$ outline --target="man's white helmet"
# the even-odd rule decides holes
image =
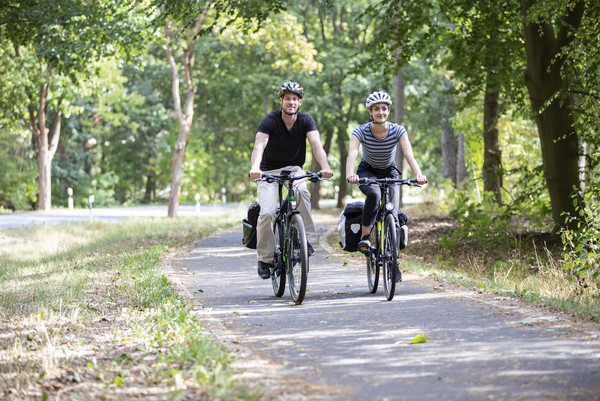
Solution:
[[[370,110],[373,105],[379,103],[385,103],[391,106],[392,102],[390,95],[387,92],[383,91],[377,91],[372,93],[367,97],[366,102],[366,107]]]
[[[303,98],[304,94],[304,89],[299,83],[292,81],[286,81],[280,86],[278,95],[281,97],[285,95],[287,93],[293,93],[297,95],[298,97]]]

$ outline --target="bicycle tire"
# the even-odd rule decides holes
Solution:
[[[271,276],[273,292],[274,292],[275,296],[280,297],[284,295],[286,280],[285,263],[283,255],[284,249],[283,243],[284,239],[284,228],[282,222],[277,222],[274,227],[275,251],[274,270]]]
[[[396,228],[394,216],[392,214],[388,214],[385,219],[383,248],[383,271],[382,273],[386,298],[389,302],[393,299],[395,291],[398,248],[397,241]]]
[[[288,229],[288,237],[286,265],[288,280],[289,291],[293,301],[296,304],[301,304],[305,297],[307,283],[308,259],[307,244],[303,220],[299,214],[294,214],[291,217]]]
[[[378,287],[379,279],[379,274],[380,270],[379,265],[377,262],[377,250],[371,250],[365,255],[366,257],[367,271],[368,287],[371,294],[376,293]],[[372,246],[377,249],[377,242],[376,227],[373,227],[370,238]]]

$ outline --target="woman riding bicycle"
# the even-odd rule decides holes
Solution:
[[[428,181],[423,174],[414,156],[406,129],[401,125],[386,121],[389,115],[392,102],[390,95],[383,91],[375,91],[366,98],[366,107],[371,117],[371,121],[358,127],[352,132],[346,165],[347,181],[352,184],[359,184],[359,178],[399,178],[399,171],[395,164],[396,146],[399,142],[404,155],[415,176],[418,184],[424,184]],[[359,185],[360,189],[366,196],[361,223],[362,227],[362,236],[358,246],[359,251],[365,251],[371,248],[369,237],[371,230],[376,218],[377,209],[381,200],[381,189],[377,186]],[[396,186],[393,193],[394,215],[397,215],[399,204],[399,187]],[[355,175],[354,168],[361,143],[363,147],[363,154]]]

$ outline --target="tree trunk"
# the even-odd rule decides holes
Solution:
[[[167,60],[170,66],[172,75],[172,91],[175,111],[179,125],[179,132],[177,141],[174,146],[174,150],[172,160],[172,176],[171,189],[168,202],[168,216],[172,218],[176,218],[178,209],[181,190],[181,184],[183,176],[183,166],[186,149],[193,120],[194,108],[194,101],[196,89],[193,82],[194,49],[197,36],[199,33],[208,9],[205,8],[194,28],[192,35],[192,39],[188,41],[187,48],[184,52],[183,62],[184,72],[184,81],[186,88],[186,95],[185,102],[182,109],[179,91],[179,75],[177,66],[172,53],[169,22],[165,25],[166,49]]]
[[[311,207],[314,211],[320,209],[319,203],[320,197],[320,181],[315,183],[309,183],[310,187],[311,199]],[[315,172],[319,171],[319,165],[316,159],[313,157],[312,159],[310,171]]]
[[[51,171],[52,161],[57,149],[60,135],[62,113],[60,109],[61,100],[58,103],[58,109],[51,129],[47,128],[47,102],[49,88],[49,84],[41,84],[39,94],[38,109],[30,108],[28,120],[26,123],[34,139],[37,148],[38,166],[38,210],[51,210]],[[51,70],[48,71],[51,76]]]
[[[394,87],[395,93],[394,122],[403,125],[405,113],[404,106],[404,94],[405,84],[403,68],[400,68],[395,78],[395,83]],[[404,155],[400,144],[397,143],[395,160],[397,168],[400,172],[404,172]],[[400,184],[399,193],[399,206],[403,207],[403,186]],[[397,61],[399,57],[400,48],[397,53]]]
[[[394,44],[398,47],[395,48],[395,57],[394,61],[395,65],[398,69],[394,81],[394,95],[396,103],[394,109],[394,122],[403,126],[405,117],[404,97],[405,85],[404,73],[401,62],[402,54],[402,48],[399,42],[394,40]],[[397,169],[403,174],[404,172],[404,155],[400,144],[397,144],[396,149],[395,161]],[[403,207],[403,186],[399,185],[399,207]],[[402,10],[402,1],[397,1],[397,10]],[[400,18],[396,18],[399,24]],[[395,36],[400,36],[397,32]]]
[[[490,78],[489,75],[484,96],[484,116],[483,121],[484,151],[484,156],[482,174],[485,192],[491,192],[495,201],[500,204],[502,200],[502,192],[501,194],[502,181],[501,152],[499,146],[497,120],[498,122],[499,97],[499,93],[495,84],[489,82]]]
[[[571,197],[573,191],[580,188],[578,161],[579,157],[579,138],[573,127],[574,120],[570,112],[574,107],[572,99],[566,96],[561,96],[561,92],[568,87],[569,79],[560,75],[565,58],[561,53],[562,49],[569,46],[573,38],[572,30],[579,28],[586,4],[580,0],[572,10],[557,23],[561,28],[556,36],[553,25],[546,23],[533,23],[524,18],[525,47],[527,59],[527,68],[525,80],[538,129],[541,147],[544,173],[550,197],[553,217],[556,228],[565,226],[563,211],[575,216],[576,212]],[[530,1],[525,4],[524,14],[534,2]]]
[[[320,190],[321,185],[319,181],[311,184],[311,208],[319,210]],[[331,146],[333,134],[333,130],[329,129],[327,131],[325,140],[323,146],[326,154],[329,155],[329,153]],[[313,155],[311,166],[311,171],[316,172],[320,171],[320,167]]]
[[[149,203],[153,201],[154,201],[156,189],[156,174],[153,172],[149,172],[147,175],[146,187],[145,188],[144,202]]]
[[[468,175],[465,158],[465,146],[464,133],[459,134],[457,139],[458,143],[457,148],[457,160],[456,179],[457,189],[461,190],[465,188],[466,184],[465,181]]]
[[[337,135],[337,144],[340,157],[340,176],[338,182],[339,189],[338,193],[337,206],[339,208],[344,208],[344,199],[348,193],[348,184],[346,180],[346,161],[348,157],[348,141],[346,140],[345,131],[343,130],[338,130]]]
[[[457,182],[457,149],[455,136],[451,120],[454,113],[454,99],[452,95],[448,95],[446,99],[441,118],[442,118],[441,126],[442,130],[442,172],[444,181],[450,180],[454,188],[456,188]],[[447,90],[451,83],[444,77],[442,87]]]

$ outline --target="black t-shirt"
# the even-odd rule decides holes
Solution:
[[[301,167],[305,164],[306,150],[306,141],[308,132],[317,130],[314,120],[310,115],[300,112],[297,113],[297,118],[291,130],[289,132],[283,120],[281,110],[275,110],[263,118],[258,126],[257,131],[269,135],[269,139],[264,151],[260,166],[260,169],[264,171],[273,170],[287,166],[296,165]]]

